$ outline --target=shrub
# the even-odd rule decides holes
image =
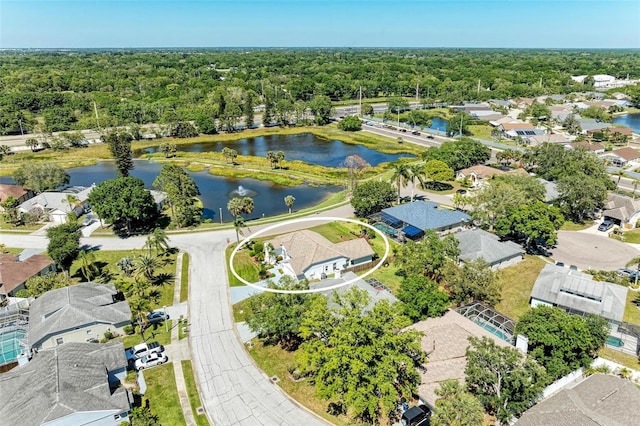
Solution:
[[[359,118],[355,116],[347,116],[337,124],[339,129],[345,131],[358,131],[362,129],[362,124]]]
[[[128,335],[133,335],[135,331],[132,325],[126,325],[128,326],[124,326],[123,329],[124,333]]]

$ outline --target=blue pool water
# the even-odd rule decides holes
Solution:
[[[605,343],[610,346],[616,347],[620,347],[624,346],[624,344],[620,338],[612,336],[608,336]]]
[[[19,344],[20,340],[23,339],[26,333],[23,331],[15,331],[4,334],[0,334],[0,364],[5,364],[10,363],[16,361],[22,350]]]
[[[478,325],[491,333],[501,339],[509,343],[512,343],[512,339],[507,335],[501,331],[490,325],[486,323],[481,322],[477,319],[476,319],[471,320]]]

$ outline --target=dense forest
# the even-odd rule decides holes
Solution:
[[[458,102],[589,90],[589,86],[573,83],[571,75],[610,74],[620,78],[640,78],[640,50],[561,50],[359,49],[244,49],[240,50],[130,50],[4,51],[0,55],[0,135],[24,132],[47,132],[98,127],[96,112],[102,126],[153,123],[172,123],[192,119],[202,128],[222,121],[235,122],[254,106],[265,103],[274,107],[272,113],[277,116],[277,110],[305,111],[307,104],[320,95],[334,101],[357,99],[361,87],[363,99],[392,96],[415,96],[417,87],[424,102]]]

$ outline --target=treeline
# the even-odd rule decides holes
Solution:
[[[46,132],[97,127],[99,119],[101,126],[156,122],[162,123],[211,118],[217,120],[246,114],[249,107],[269,102],[274,105],[283,100],[290,103],[309,102],[319,95],[328,96],[332,101],[358,99],[361,87],[363,97],[414,96],[418,87],[423,100],[455,103],[467,101],[581,91],[590,87],[572,82],[570,75],[610,74],[619,77],[638,78],[639,51],[467,50],[425,49],[419,50],[371,49],[245,50],[126,51],[0,52],[0,135],[36,131]]]

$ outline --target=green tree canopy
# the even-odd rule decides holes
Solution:
[[[438,397],[434,412],[431,418],[431,426],[482,426],[484,418],[484,408],[480,401],[471,394],[456,380],[451,379],[440,383],[440,388],[435,391]]]
[[[19,185],[23,186],[37,193],[41,193],[46,191],[53,190],[61,186],[69,183],[70,177],[66,171],[58,165],[54,163],[45,163],[29,162],[19,167],[14,173],[13,176],[14,181]]]
[[[480,301],[490,306],[494,306],[501,300],[501,287],[497,278],[497,274],[484,259],[480,258],[470,262],[465,262],[459,267],[449,264],[446,270],[444,279],[445,283],[445,287],[448,291],[452,300],[458,305],[463,305],[473,301]]]
[[[48,291],[54,289],[62,288],[71,285],[71,279],[68,273],[51,273],[44,275],[40,275],[34,276],[28,279],[25,284],[26,289],[30,295],[37,298]]]
[[[134,164],[132,158],[133,154],[131,150],[131,146],[132,136],[126,132],[114,130],[102,136],[103,142],[107,143],[111,156],[113,157],[116,163],[116,167],[120,176],[125,177],[129,175],[129,171],[134,169]]]
[[[365,291],[353,287],[341,296],[334,294],[334,307],[329,307],[327,298],[322,297],[315,299],[303,317],[300,329],[302,337],[307,340],[301,345],[295,358],[301,372],[313,378],[318,396],[322,398],[341,401],[356,420],[377,424],[379,417],[388,415],[401,397],[409,397],[415,394],[420,378],[415,367],[426,361],[420,345],[422,333],[415,330],[406,330],[411,321],[400,313],[401,309],[384,301],[377,302],[371,310],[363,309],[371,302]]]
[[[447,265],[456,262],[460,251],[458,247],[458,240],[450,234],[441,239],[435,231],[431,230],[426,230],[423,238],[420,242],[408,241],[399,248],[395,256],[394,261],[398,268],[397,274],[404,277],[408,277],[416,275],[422,275],[427,276],[436,281],[440,281]]]
[[[327,96],[322,95],[318,95],[313,98],[309,104],[309,108],[315,117],[315,122],[320,125],[324,125],[329,123],[332,110],[332,106],[331,99]]]
[[[560,211],[557,207],[550,206],[540,201],[535,201],[534,203],[526,205],[522,205],[509,209],[506,215],[498,218],[495,225],[496,234],[502,237],[508,237],[516,240],[523,241],[525,245],[529,245],[537,241],[544,241],[544,244],[551,246],[555,244],[557,240],[557,232],[564,222],[564,218]]]
[[[597,350],[604,345],[609,329],[609,323],[601,317],[593,315],[585,317],[569,314],[560,308],[544,306],[539,306],[528,311],[521,317],[516,326],[515,333],[525,335],[528,339],[529,356],[535,359],[546,368],[551,379],[555,380],[581,367],[586,367],[590,365],[596,355]]]
[[[362,123],[357,116],[347,116],[338,123],[338,129],[345,131],[358,131],[362,129]]]
[[[156,205],[150,192],[144,188],[144,183],[141,179],[133,177],[122,177],[102,182],[93,189],[89,195],[89,203],[100,218],[112,224],[115,232],[127,234],[153,229],[158,215]]]
[[[166,164],[162,168],[159,174],[154,181],[154,186],[166,193],[169,205],[171,209],[173,220],[178,227],[192,226],[200,222],[202,215],[202,207],[199,199],[200,191],[193,178],[181,167],[170,164]]]
[[[439,147],[435,147],[429,148],[421,154],[424,161],[435,160],[439,160],[444,162],[450,167],[455,170],[459,170],[465,168],[484,163],[490,159],[491,155],[490,149],[481,143],[472,139],[462,138],[458,140],[445,142]]]
[[[518,416],[532,406],[540,396],[549,381],[544,368],[533,359],[525,358],[516,348],[508,346],[504,347],[499,346],[491,339],[484,337],[480,339],[473,337],[469,337],[470,345],[466,352],[467,363],[465,371],[467,386],[470,392],[476,396],[484,406],[488,413],[496,416],[498,420],[505,423]]]
[[[198,131],[194,125],[189,122],[178,122],[175,127],[173,131],[173,135],[178,138],[192,138],[198,136]]]
[[[49,240],[47,251],[52,260],[62,269],[68,271],[72,263],[77,257],[80,251],[80,225],[76,223],[68,223],[52,227],[47,229],[47,236]]]
[[[390,183],[372,180],[358,184],[351,198],[351,203],[357,217],[366,217],[372,214],[379,212],[384,209],[391,206],[395,196],[395,192]]]
[[[438,160],[429,160],[424,165],[422,170],[426,179],[437,182],[448,181],[453,180],[454,176],[454,172],[445,162]]]
[[[433,281],[429,278],[422,275],[410,275],[402,280],[398,293],[398,297],[403,303],[403,312],[414,322],[422,320],[428,317],[437,317],[444,314],[449,304],[449,299],[447,295],[438,288],[438,284]]]

